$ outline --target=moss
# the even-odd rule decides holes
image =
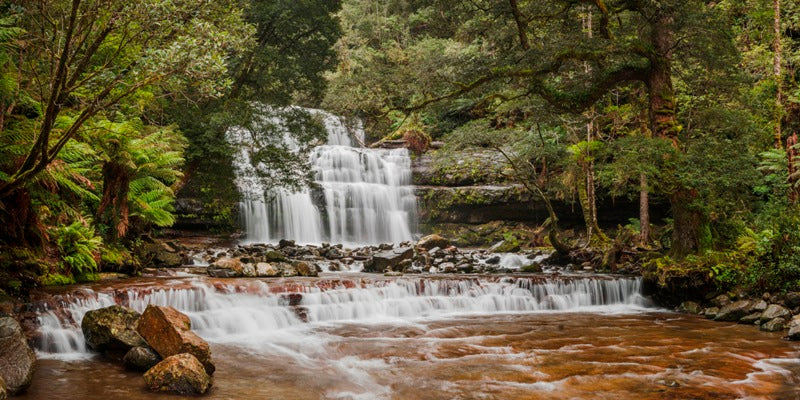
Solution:
[[[458,247],[487,247],[492,245],[507,238],[513,238],[513,241],[523,247],[532,244],[535,240],[536,227],[531,226],[521,223],[514,223],[502,221],[494,221],[484,224],[475,225],[452,223],[438,223],[430,225],[423,224],[421,228],[424,233],[436,233],[451,240],[454,245]]]
[[[75,279],[71,277],[61,274],[47,274],[41,278],[41,284],[46,286],[50,286],[67,285],[76,283]]]
[[[523,266],[520,270],[521,272],[528,273],[537,273],[542,272],[542,268],[540,265],[536,264],[530,264],[532,265]]]

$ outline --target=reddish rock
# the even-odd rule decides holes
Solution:
[[[159,355],[165,359],[176,354],[185,353],[191,354],[201,362],[209,375],[214,373],[215,368],[211,360],[211,353],[208,343],[191,331],[191,323],[188,317],[171,307],[165,307],[149,305],[141,316],[138,325],[138,331],[147,342]]]
[[[153,391],[162,392],[168,392],[186,395],[206,393],[212,384],[210,376],[206,372],[204,367],[197,358],[190,354],[185,353],[175,355],[168,357],[153,367],[144,374],[144,379],[149,389]]]

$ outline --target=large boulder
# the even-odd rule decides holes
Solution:
[[[381,273],[387,270],[395,270],[402,261],[413,259],[413,248],[409,247],[400,247],[395,249],[379,252],[374,254],[371,259],[367,260],[364,265],[364,272],[377,272]]]
[[[191,323],[188,317],[171,307],[149,305],[141,317],[138,324],[138,331],[147,342],[159,355],[165,359],[176,354],[185,353],[191,354],[201,362],[210,376],[216,370],[211,360],[211,352],[208,343],[191,331]]]
[[[753,307],[753,302],[746,300],[740,300],[726,305],[721,308],[714,319],[718,321],[737,321],[749,314]]]
[[[419,240],[416,245],[417,247],[421,247],[427,250],[430,250],[437,247],[442,249],[446,248],[450,246],[450,241],[447,239],[437,234],[433,234],[424,237]]]
[[[123,362],[125,366],[133,370],[146,371],[159,363],[162,359],[160,355],[149,347],[143,346],[138,346],[130,349],[123,358]]]
[[[775,304],[770,304],[762,313],[760,319],[762,323],[768,321],[778,318],[789,319],[792,315],[790,310],[782,306]]]
[[[24,335],[21,327],[17,321],[10,317],[2,317],[0,320],[0,381],[4,381],[5,390],[8,395],[13,395],[27,388],[31,383],[36,361],[35,354],[28,344]]]
[[[223,278],[240,277],[244,276],[244,267],[241,261],[236,258],[222,257],[214,262],[207,268],[207,272],[210,276]]]
[[[137,323],[140,317],[139,312],[117,305],[111,306],[87,312],[81,322],[81,326],[87,345],[94,350],[102,352],[117,352],[123,354],[134,347],[147,345],[144,340],[137,331]]]
[[[147,371],[144,375],[144,379],[149,389],[153,391],[174,393],[184,395],[205,394],[211,386],[211,379],[198,359],[192,355],[187,353],[183,353],[168,357]]]

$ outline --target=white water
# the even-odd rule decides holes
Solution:
[[[412,323],[461,315],[507,313],[557,312],[589,312],[624,313],[645,311],[650,302],[641,295],[641,279],[613,278],[567,278],[550,279],[515,278],[485,279],[403,279],[368,282],[357,280],[351,281],[350,288],[339,286],[323,290],[308,281],[295,290],[302,297],[298,305],[305,315],[305,321],[297,316],[297,308],[289,306],[288,293],[271,293],[268,284],[263,281],[249,281],[246,286],[216,288],[203,280],[193,280],[190,287],[145,290],[134,288],[117,291],[117,296],[89,291],[79,297],[65,296],[64,312],[70,316],[62,321],[51,311],[43,310],[39,316],[41,339],[39,349],[41,356],[68,359],[89,355],[79,326],[84,314],[89,310],[114,304],[114,298],[121,299],[121,304],[142,312],[148,304],[171,306],[185,313],[191,318],[193,329],[202,337],[210,342],[227,343],[247,347],[269,345],[266,339],[298,335],[298,329],[303,330],[302,337],[313,335],[308,329],[328,324],[357,323]]]
[[[247,235],[246,242],[275,242],[281,239],[291,239],[303,244],[327,242],[357,245],[400,242],[412,239],[416,222],[416,201],[411,183],[411,161],[407,149],[370,149],[354,146],[350,133],[341,118],[319,110],[306,110],[322,118],[328,133],[327,144],[315,148],[310,155],[310,161],[318,188],[292,192],[282,189],[265,189],[257,180],[254,168],[250,162],[248,132],[233,128],[228,135],[230,141],[241,148],[241,153],[235,161],[238,187],[245,197],[240,206],[240,212]],[[356,127],[354,136],[363,143],[364,132],[362,128]]]

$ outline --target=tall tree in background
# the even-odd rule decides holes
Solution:
[[[773,0],[773,8],[774,12],[773,25],[773,50],[774,54],[773,65],[773,71],[776,88],[776,119],[774,129],[775,148],[782,148],[782,131],[781,127],[782,119],[782,84],[783,80],[781,64],[782,62],[781,57],[782,49],[781,40],[782,36],[781,21],[781,4],[780,0]]]
[[[181,197],[197,200],[206,211],[217,216],[232,216],[236,211],[224,208],[234,203],[239,194],[234,184],[232,157],[235,151],[225,137],[230,127],[243,127],[253,135],[251,142],[258,142],[262,151],[250,159],[261,166],[263,184],[268,187],[282,186],[295,187],[307,183],[308,173],[306,151],[324,137],[324,130],[310,118],[297,110],[284,109],[291,104],[313,107],[317,106],[326,86],[323,74],[335,67],[337,60],[333,46],[342,34],[337,14],[341,6],[340,1],[283,0],[275,1],[252,0],[246,3],[246,20],[256,28],[255,37],[256,45],[233,60],[231,89],[223,98],[207,101],[197,101],[192,97],[178,97],[169,104],[166,119],[176,121],[188,138],[186,182],[180,193]],[[300,150],[284,141],[284,132],[271,116],[290,120],[295,128],[290,133]]]

